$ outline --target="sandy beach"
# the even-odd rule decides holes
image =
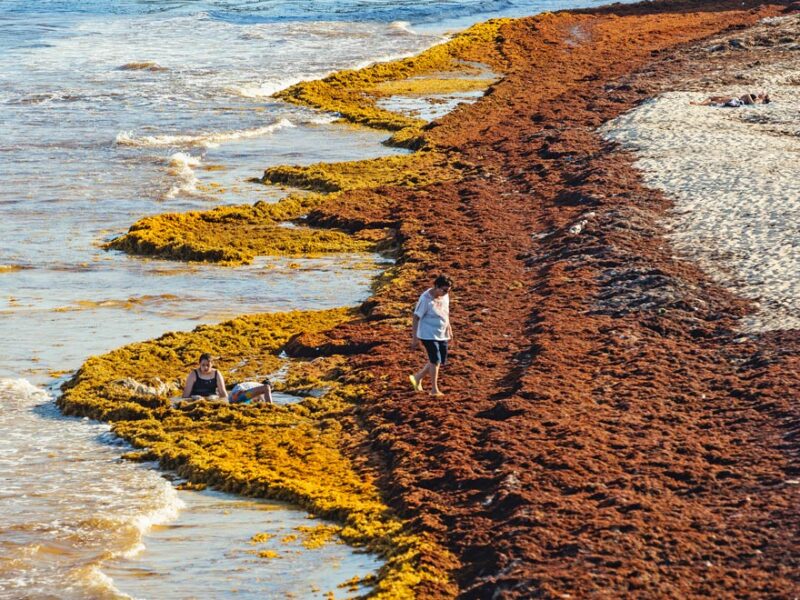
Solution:
[[[743,323],[743,331],[763,331],[799,328],[797,302],[800,297],[796,275],[800,270],[800,248],[795,223],[800,195],[796,157],[799,151],[796,114],[800,105],[797,49],[798,21],[792,18],[769,19],[745,31],[710,39],[692,53],[692,60],[711,63],[713,76],[694,74],[669,83],[673,88],[605,126],[607,137],[633,152],[637,159],[635,167],[644,173],[646,185],[661,190],[675,202],[668,238],[678,253],[699,263],[704,271],[723,286],[760,305]],[[726,107],[700,105],[709,97],[739,97],[744,89],[769,90],[771,103],[730,110]],[[715,61],[716,53],[722,53],[726,59]]]
[[[279,201],[146,217],[108,247],[160,258],[246,264],[259,255],[295,256],[353,250],[391,252],[397,262],[376,280],[373,295],[358,308],[253,315],[132,345],[90,359],[66,385],[58,406],[65,412],[114,422],[113,430],[139,449],[127,458],[158,461],[190,481],[246,495],[288,500],[337,523],[340,538],[378,553],[386,561],[368,591],[380,598],[790,598],[800,593],[800,421],[799,238],[797,230],[800,109],[800,15],[786,3],[675,0],[552,13],[483,23],[417,56],[296,84],[275,94],[277,99],[336,114],[347,122],[387,131],[392,143],[413,153],[352,162],[268,167],[260,182],[304,189]],[[232,381],[283,367],[280,390],[306,398],[297,404],[275,407],[172,403],[166,395],[131,392],[120,379],[177,381],[195,360],[198,346],[215,354]],[[416,392],[407,383],[422,357],[409,350],[411,310],[418,295],[442,271],[452,277],[453,355],[442,376],[443,399]],[[417,100],[425,91],[467,94],[453,110],[429,123]],[[733,96],[765,90],[771,103],[731,108],[701,104],[711,96]],[[472,82],[480,77],[488,88],[478,99]],[[254,235],[236,236],[246,225]]]

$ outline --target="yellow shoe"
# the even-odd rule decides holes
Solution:
[[[418,382],[413,374],[411,374],[410,376],[409,374],[409,379],[415,391],[419,392],[423,391],[421,382]]]

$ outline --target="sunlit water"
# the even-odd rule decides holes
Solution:
[[[397,152],[379,144],[386,134],[331,124],[334,117],[272,100],[270,94],[294,82],[381,59],[412,54],[441,40],[444,33],[492,16],[515,15],[595,3],[506,0],[371,1],[147,0],[3,0],[0,4],[0,182],[0,403],[0,598],[69,598],[312,597],[320,597],[343,581],[378,568],[376,559],[336,544],[316,551],[278,547],[279,559],[261,559],[248,541],[253,534],[271,529],[280,534],[307,520],[304,511],[210,493],[179,492],[153,468],[119,460],[124,450],[105,425],[61,416],[52,404],[58,377],[77,368],[87,357],[132,342],[245,313],[352,305],[365,298],[383,259],[372,255],[290,260],[262,258],[246,267],[226,268],[141,259],[103,251],[99,246],[144,215],[280,198],[285,192],[248,182],[270,165],[359,159]]]
[[[0,598],[191,598],[219,598],[236,591],[239,598],[283,598],[291,592],[302,598],[333,591],[350,578],[370,574],[380,565],[376,558],[334,543],[312,550],[304,548],[296,527],[320,523],[281,503],[241,499],[223,493],[178,491],[153,468],[119,459],[125,445],[108,432],[108,425],[60,416],[48,394],[23,380],[0,379],[0,426],[5,433],[0,439],[0,472],[3,476],[0,492],[0,577]],[[254,545],[252,537],[267,531],[276,537]],[[269,549],[278,555],[270,559],[258,554]],[[284,542],[288,535],[299,539]]]
[[[223,598],[229,596],[249,599],[322,597],[330,591],[341,597],[349,590],[346,581],[374,573],[381,563],[372,555],[354,552],[342,544],[330,543],[311,549],[304,546],[301,529],[321,522],[278,502],[259,500],[246,500],[211,491],[200,493],[177,492],[186,507],[179,521],[154,528],[147,541],[148,549],[138,561],[110,561],[103,572],[114,579],[118,588],[146,598],[161,598],[167,584],[171,597]],[[253,542],[254,536],[266,532],[273,536],[267,541]]]

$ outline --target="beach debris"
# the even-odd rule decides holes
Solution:
[[[169,70],[154,61],[134,61],[121,65],[117,70],[136,71],[140,71],[161,72]]]
[[[748,46],[747,42],[742,39],[737,38],[726,41],[728,43],[718,43],[711,46],[707,48],[707,51],[712,52],[720,52],[728,49],[743,50],[747,50]]]
[[[144,383],[129,377],[112,382],[113,384],[127,389],[138,395],[167,396],[180,392],[180,386],[174,382],[163,382],[157,377],[152,380],[151,384]]]
[[[583,230],[588,223],[590,219],[596,216],[596,212],[590,212],[585,214],[575,223],[569,227],[569,233],[573,235],[579,235]]]
[[[196,482],[186,481],[176,485],[176,489],[180,490],[201,491],[205,490],[207,488],[207,484],[203,482]]]
[[[589,222],[585,218],[572,225],[569,229],[569,232],[574,235],[580,234],[585,226]]]

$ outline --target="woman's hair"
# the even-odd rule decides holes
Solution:
[[[198,360],[198,363],[200,363],[204,361],[204,360],[213,361],[213,359],[210,353],[205,353],[201,354]]]
[[[448,288],[452,286],[452,280],[448,277],[444,275],[439,275],[434,282],[434,286],[440,288]]]

